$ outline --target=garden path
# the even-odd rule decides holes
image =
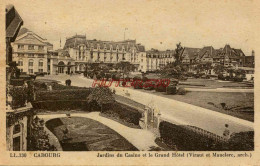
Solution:
[[[156,136],[151,132],[147,130],[131,128],[114,121],[99,115],[99,112],[92,112],[90,113],[72,113],[71,116],[74,117],[84,117],[92,119],[97,121],[107,126],[115,131],[131,143],[138,149],[142,151],[146,151],[150,149],[150,147],[154,147],[152,146],[158,147],[158,146],[155,142]],[[51,119],[63,117],[66,117],[66,114],[43,114],[41,115],[36,115],[40,118],[44,118],[45,122]],[[51,137],[55,137],[56,138],[53,134]]]

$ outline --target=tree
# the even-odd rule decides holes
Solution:
[[[130,72],[135,70],[135,66],[129,62],[127,61],[122,61],[116,64],[116,68],[120,69],[123,74],[123,79],[124,77],[124,75],[128,75],[129,73]]]
[[[213,68],[214,72],[217,74],[222,74],[225,70],[225,69],[224,65],[218,64],[219,65],[215,65]]]
[[[87,98],[87,102],[90,103],[96,102],[100,107],[101,109],[101,113],[103,110],[103,108],[108,106],[114,103],[115,101],[115,99],[111,90],[107,87],[97,87],[93,88],[90,94]]]
[[[206,72],[204,73],[209,73],[209,70],[213,69],[212,68],[212,63],[210,62],[206,62],[208,63],[202,64],[200,63],[196,65],[195,70],[196,68],[197,73]]]
[[[170,78],[168,77],[173,78],[179,79],[180,77],[187,69],[182,63],[182,60],[183,58],[181,54],[182,54],[183,48],[181,45],[181,43],[177,43],[179,44],[176,44],[176,47],[174,55],[175,61],[166,65],[161,71],[161,76],[163,77]]]

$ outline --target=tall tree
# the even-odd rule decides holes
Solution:
[[[177,43],[179,44],[176,44],[176,47],[174,55],[175,61],[166,65],[161,71],[161,75],[162,77],[173,78],[179,79],[183,72],[185,72],[186,68],[185,67],[182,63],[182,59],[183,59],[182,55],[183,47],[182,48],[181,43]]]

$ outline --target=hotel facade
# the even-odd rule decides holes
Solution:
[[[50,74],[62,74],[79,73],[84,72],[88,65],[95,63],[101,63],[111,65],[113,65],[122,61],[127,61],[134,65],[136,70],[134,71],[143,72],[149,72],[159,70],[168,64],[175,61],[174,56],[176,50],[171,50],[161,51],[154,49],[146,51],[145,46],[137,43],[136,40],[114,41],[88,40],[85,35],[77,35],[67,38],[63,49],[53,50],[53,45],[51,44],[45,39],[23,27],[19,33],[17,38],[13,45],[13,58],[16,62],[20,71],[29,74],[45,73]],[[200,48],[194,48],[184,47],[181,53],[182,59],[182,63],[187,66],[189,71],[194,71],[194,70],[198,64],[205,64],[210,63],[213,65],[221,64],[227,67],[231,67],[236,68],[245,66],[245,64],[252,67],[253,62],[251,62],[253,58],[249,59],[242,51],[241,49],[236,49],[232,48],[228,45],[225,45],[225,47],[221,49],[215,49],[211,46]],[[208,74],[212,74],[213,70]]]
[[[136,43],[136,40],[128,40],[117,42],[111,41],[91,40],[87,40],[85,35],[77,35],[67,38],[63,50],[67,52],[73,60],[75,60],[75,72],[81,72],[85,70],[85,68],[88,64],[95,63],[115,64],[123,61],[127,61],[134,65],[135,65],[137,71],[144,71],[146,66],[144,60],[146,56],[145,47],[142,45]]]
[[[48,73],[50,69],[48,67],[48,62],[47,58],[48,50],[52,50],[53,49],[53,45],[47,42],[47,40],[41,37],[25,28],[23,28],[19,33],[17,38],[15,42],[13,44],[13,60],[16,61],[21,72],[24,72],[28,74],[43,73]]]

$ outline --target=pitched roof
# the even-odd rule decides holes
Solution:
[[[198,54],[198,58],[201,58],[206,54],[211,57],[214,57],[216,54],[216,50],[211,46],[205,46],[207,47],[203,47]]]
[[[13,5],[8,5],[6,8],[6,36],[7,38],[11,38],[12,43],[15,39],[18,33],[20,28],[23,24],[23,20],[22,19],[16,10]]]
[[[198,54],[201,49],[200,48],[196,48],[184,47],[184,48],[181,55],[184,55],[182,54],[186,52],[191,60],[192,59],[193,59],[198,56]]]
[[[73,36],[69,38],[67,38],[64,46],[64,49],[67,48],[75,47],[81,44],[86,44],[86,36],[82,35],[77,35]]]

